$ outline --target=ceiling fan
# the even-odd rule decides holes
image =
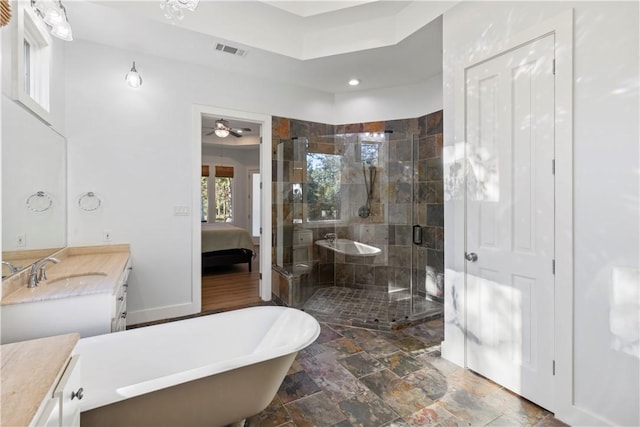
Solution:
[[[209,129],[213,130],[205,135],[207,136],[211,135],[215,133],[219,137],[225,138],[230,134],[236,137],[242,137],[242,132],[248,132],[252,130],[249,128],[233,128],[229,126],[229,122],[223,119],[220,119],[215,122],[215,127]]]

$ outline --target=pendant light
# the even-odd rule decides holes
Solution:
[[[137,88],[141,86],[142,84],[142,78],[136,70],[135,62],[134,60],[131,70],[126,74],[125,79],[126,80],[128,85],[133,88]]]

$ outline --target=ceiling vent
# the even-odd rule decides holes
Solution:
[[[247,54],[247,50],[235,47],[221,43],[216,43],[215,48],[218,51],[228,53],[237,56],[243,57]]]

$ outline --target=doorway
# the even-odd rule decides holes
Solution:
[[[465,276],[466,298],[466,355],[467,367],[546,408],[553,408],[554,365],[555,205],[554,155],[555,111],[554,97],[555,83],[555,41],[553,33],[524,44],[466,69],[465,104],[466,157],[467,161],[465,205],[466,209]]]
[[[233,188],[245,193],[244,199],[234,198],[235,210],[234,217],[239,218],[244,217],[245,226],[250,226],[247,212],[250,208],[248,196],[248,169],[270,171],[271,154],[270,150],[260,143],[263,139],[271,141],[271,116],[210,106],[194,105],[192,112],[193,120],[192,124],[194,160],[193,173],[192,212],[201,212],[203,156],[202,147],[204,124],[203,116],[222,118],[227,121],[237,121],[246,122],[248,128],[259,129],[257,140],[258,153],[256,161],[248,165],[242,173],[242,182]],[[193,215],[192,220],[192,298],[193,313],[203,310],[202,271],[202,226],[200,215]],[[256,268],[249,272],[246,264],[234,264],[235,267],[244,268],[244,273],[254,273],[257,285],[252,295],[255,301],[267,301],[271,299],[271,275],[261,273],[262,266],[269,265],[270,255],[268,245],[258,245],[252,263]],[[271,197],[271,189],[269,185],[262,185],[260,200],[260,212],[259,220],[262,231],[260,240],[271,241],[271,228],[264,225],[272,223],[269,206]],[[242,150],[241,138],[235,136],[230,132],[235,142],[235,148]],[[241,161],[245,154],[239,153],[236,157]],[[235,127],[230,126],[235,133],[240,133]],[[222,157],[227,158],[232,156],[226,153]],[[234,177],[240,177],[234,170]],[[210,132],[215,129],[208,129],[206,133]]]

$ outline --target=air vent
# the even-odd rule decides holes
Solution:
[[[215,49],[218,51],[227,53],[238,56],[243,57],[246,55],[247,51],[243,49],[220,43],[216,43]]]

